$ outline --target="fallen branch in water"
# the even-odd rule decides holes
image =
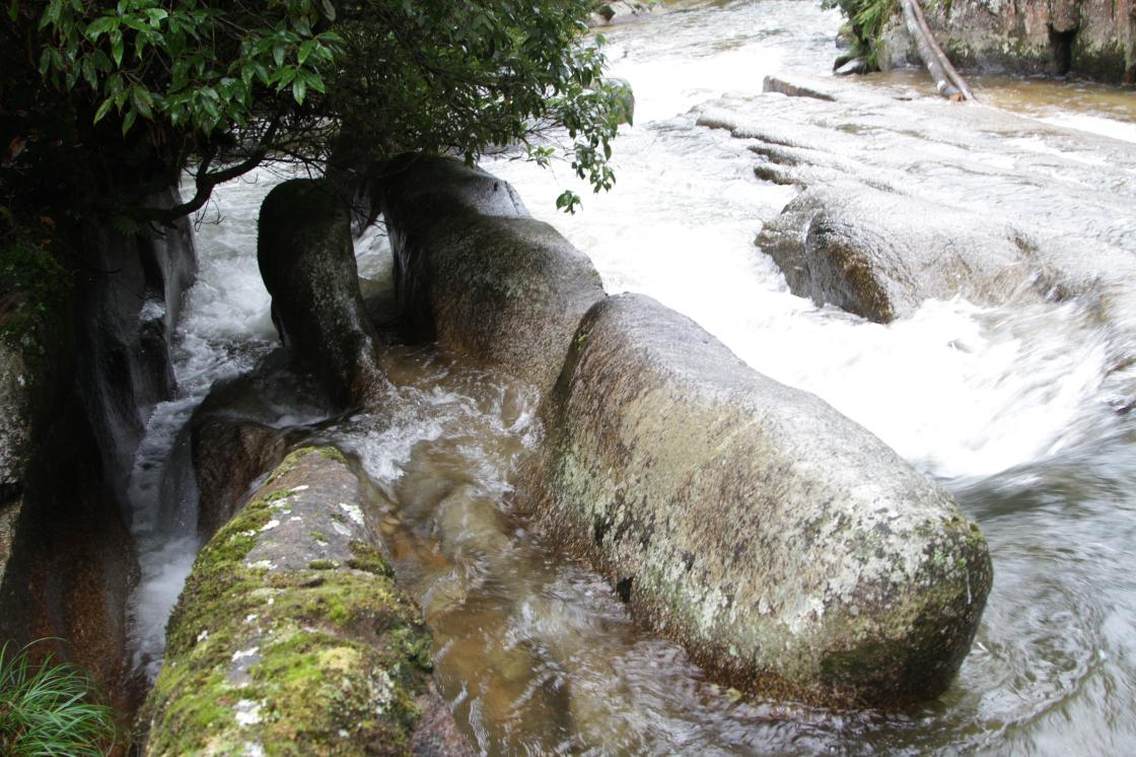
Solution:
[[[915,40],[920,56],[933,79],[940,94],[953,100],[977,100],[966,81],[958,73],[937,43],[928,25],[918,0],[900,0],[907,30]]]

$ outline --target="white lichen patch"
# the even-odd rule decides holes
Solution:
[[[248,624],[254,623],[259,617],[259,615],[254,613],[255,614],[250,614],[245,617],[244,622]]]
[[[305,491],[311,488],[307,485],[298,485],[290,489],[290,492],[297,493]]]
[[[303,518],[300,516],[293,516],[288,520],[291,522],[302,522]]]
[[[388,673],[384,670],[379,670],[377,674],[372,680],[372,688],[373,700],[376,704],[376,713],[381,716],[385,711],[391,701],[393,692],[393,683]]]
[[[280,525],[280,521],[276,519],[272,519],[265,524],[260,528],[260,532],[265,532],[276,528]]]
[[[350,529],[341,523],[337,521],[332,521],[332,527],[340,536],[348,537],[352,535],[352,533]]]
[[[252,700],[242,699],[235,705],[235,718],[237,723],[242,726],[258,725],[261,721],[260,712],[263,703]]]
[[[259,646],[254,646],[246,650],[239,650],[233,653],[231,659],[233,662],[237,662],[243,659],[256,656],[259,651]],[[250,616],[255,618],[257,616]]]
[[[206,629],[197,635],[196,640],[197,643],[201,643],[208,639],[209,635],[209,631]]]
[[[341,502],[338,506],[347,516],[352,521],[361,527],[364,523],[363,514],[361,508],[356,505]]]
[[[243,746],[242,757],[266,757],[266,752],[264,748],[261,744],[254,742],[246,742]]]
[[[277,565],[270,560],[266,559],[262,559],[251,563],[246,563],[246,567],[251,569],[272,570],[276,570]]]

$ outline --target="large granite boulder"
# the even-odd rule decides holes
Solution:
[[[439,346],[486,364],[501,367],[548,392],[559,373],[578,322],[591,305],[604,296],[601,280],[588,258],[564,239],[552,226],[531,218],[508,183],[454,159],[412,157],[399,159],[382,168],[375,193],[388,227],[395,256],[395,280],[402,313],[421,336],[436,338]]]
[[[811,394],[783,386],[754,372],[695,323],[643,296],[621,294],[598,303],[583,320],[555,396],[544,468],[536,475],[540,515],[565,541],[592,558],[642,619],[685,645],[697,660],[741,688],[825,703],[889,705],[937,696],[947,687],[969,649],[991,584],[992,566],[984,538],[943,489],[915,471],[882,442]]]
[[[144,732],[144,755],[221,754],[465,754],[470,752],[431,680],[432,641],[415,603],[396,588],[376,530],[379,513],[345,459],[334,449],[308,447],[291,452],[234,518],[202,549],[169,623],[166,662],[141,714],[140,727]]]
[[[360,291],[351,230],[351,211],[348,203],[330,182],[294,178],[275,187],[265,199],[259,216],[257,254],[262,277],[272,297],[273,318],[285,344],[301,362],[320,377],[328,394],[342,407],[365,402],[387,384],[378,357],[379,338],[367,316]]]

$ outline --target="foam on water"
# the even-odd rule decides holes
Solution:
[[[214,382],[248,372],[276,341],[269,313],[270,298],[262,283],[256,261],[256,219],[262,199],[281,177],[269,170],[260,170],[217,188],[207,209],[197,219],[195,240],[199,267],[196,281],[186,294],[181,319],[174,337],[174,371],[178,386],[177,398],[155,407],[136,455],[127,493],[132,514],[130,527],[137,546],[140,577],[129,603],[129,641],[134,667],[153,681],[160,668],[165,642],[165,625],[200,546],[196,532],[196,491],[191,482],[192,473],[176,468],[188,464],[187,451],[174,454],[181,431]],[[147,302],[140,317],[154,317],[161,305]],[[181,476],[181,482],[163,481]]]

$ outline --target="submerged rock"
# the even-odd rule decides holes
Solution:
[[[337,194],[329,182],[294,178],[277,186],[266,196],[259,218],[257,252],[261,274],[272,297],[273,316],[285,344],[299,360],[320,377],[329,395],[342,407],[363,401],[386,384],[377,357],[379,340],[365,310],[360,290],[351,229],[351,213],[348,203]]]
[[[198,498],[197,531],[204,542],[230,519],[243,502],[255,480],[276,466],[290,448],[308,434],[302,423],[323,419],[333,414],[333,408],[312,376],[294,372],[278,352],[266,358],[252,373],[215,386],[194,413],[188,426]]]
[[[396,287],[402,313],[424,338],[435,338],[440,346],[485,364],[498,366],[548,392],[559,373],[578,322],[591,305],[604,296],[600,278],[589,260],[551,226],[531,218],[508,183],[453,159],[410,157],[385,165],[377,192],[394,251]]]
[[[431,678],[432,643],[415,603],[395,587],[390,567],[380,548],[375,528],[378,515],[345,459],[332,448],[302,448],[290,454],[241,510],[201,551],[169,623],[166,662],[143,710],[139,726],[146,732],[143,753],[150,755],[223,754],[470,754]]]
[[[777,383],[754,372],[693,322],[641,295],[620,295],[596,304],[583,321],[555,397],[539,512],[564,539],[591,557],[635,611],[658,630],[682,642],[697,659],[739,687],[825,703],[888,705],[937,696],[947,687],[970,647],[991,583],[992,569],[986,543],[977,526],[964,518],[947,492],[914,470],[876,438],[814,396]]]

